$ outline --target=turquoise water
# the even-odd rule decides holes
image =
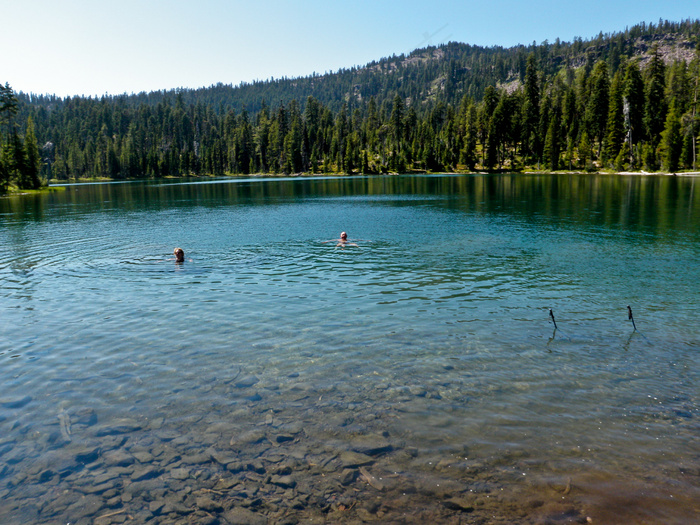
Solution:
[[[700,326],[700,188],[695,178],[663,177],[498,175],[256,179],[70,185],[65,192],[0,199],[0,522],[9,523],[207,522],[211,515],[221,523],[378,520],[389,522],[468,519],[481,523],[610,522],[681,523],[697,516],[700,491]],[[175,246],[184,247],[187,262],[176,265],[171,254]],[[359,246],[336,247],[340,230]],[[637,332],[628,319],[627,304],[633,309]]]

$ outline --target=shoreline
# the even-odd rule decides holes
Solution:
[[[504,170],[505,171],[435,172],[417,172],[376,174],[372,173],[365,174],[361,173],[346,174],[342,173],[312,173],[304,172],[288,174],[259,173],[249,174],[203,175],[166,176],[162,178],[148,177],[143,177],[127,179],[117,179],[105,177],[68,179],[64,180],[54,179],[49,180],[48,185],[37,190],[23,189],[12,187],[0,197],[12,197],[48,193],[65,190],[64,185],[94,183],[117,182],[131,182],[151,180],[170,180],[193,179],[209,180],[215,179],[266,178],[276,178],[280,179],[306,177],[340,177],[366,176],[429,175],[443,176],[448,175],[577,175],[603,175],[677,177],[700,177],[700,171],[692,171],[671,173],[663,172],[629,171],[619,172],[597,171],[591,172],[572,170],[553,171],[541,170],[519,170],[514,171]]]
[[[503,170],[501,171],[476,171],[416,172],[398,173],[394,172],[382,174],[370,173],[355,173],[351,174],[339,173],[317,173],[303,172],[288,174],[264,173],[213,175],[195,175],[167,176],[162,178],[148,177],[141,177],[126,179],[117,179],[105,177],[68,179],[64,180],[51,179],[48,186],[39,190],[21,190],[11,191],[4,195],[17,195],[50,191],[54,188],[59,188],[63,184],[93,183],[108,182],[124,182],[152,180],[200,179],[204,180],[222,178],[230,179],[245,178],[270,178],[329,177],[375,176],[382,175],[388,176],[405,175],[505,175],[509,174],[516,175],[608,175],[641,176],[686,177],[700,177],[700,171],[678,172],[674,173],[662,172],[632,171],[617,172],[599,171],[590,172],[574,170],[551,171],[543,170]]]

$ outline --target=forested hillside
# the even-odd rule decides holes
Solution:
[[[365,173],[421,171],[447,171],[537,168],[553,170],[634,169],[675,171],[695,168],[698,129],[697,102],[700,77],[700,20],[637,25],[624,31],[571,42],[547,42],[511,48],[487,48],[451,43],[381,60],[365,66],[301,78],[268,80],[235,86],[220,85],[194,90],[187,89],[95,98],[16,94],[6,83],[0,104],[2,143],[0,182],[14,179],[24,185],[35,185],[34,165],[43,178],[66,179],[88,177],[161,177],[170,175],[322,172]]]

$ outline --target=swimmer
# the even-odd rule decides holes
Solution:
[[[337,242],[336,247],[342,247],[349,246],[360,247],[355,243],[351,243],[348,241],[347,234],[346,232],[341,232],[340,237],[339,239],[334,239],[327,241],[323,241],[324,243],[333,242]]]
[[[182,248],[178,247],[174,249],[173,253],[175,257],[175,261],[178,263],[181,263],[185,261],[185,257],[184,252]]]

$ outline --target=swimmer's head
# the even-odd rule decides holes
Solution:
[[[342,232],[340,235],[340,239],[343,240],[347,240],[347,234],[346,232]]]
[[[174,249],[174,254],[177,262],[184,262],[185,257],[183,249],[178,247]]]

